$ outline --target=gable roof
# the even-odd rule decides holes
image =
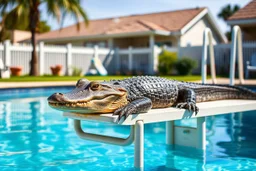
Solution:
[[[224,42],[227,38],[220,32],[209,12],[207,8],[192,8],[194,9],[189,9],[173,11],[154,13],[147,14],[126,16],[94,20],[90,20],[88,28],[82,22],[78,32],[76,25],[69,26],[58,30],[47,32],[36,37],[38,41],[51,41],[61,40],[80,39],[90,38],[115,37],[134,35],[142,35],[157,34],[166,35],[175,34],[182,35],[190,28],[200,19],[207,14],[209,19],[213,24],[216,29],[215,29],[220,37]]]
[[[190,9],[174,11],[155,13],[139,15],[135,15],[119,17],[103,19],[95,20],[90,20],[88,28],[82,23],[79,31],[77,31],[76,25],[69,26],[61,29],[42,34],[37,37],[38,40],[53,38],[60,38],[78,36],[86,36],[99,35],[129,32],[139,32],[147,30],[162,30],[175,32],[180,30],[190,21],[201,12],[206,8],[193,8],[195,9]]]
[[[249,19],[256,19],[256,0],[252,0],[251,2],[244,7],[239,10],[228,19],[229,20],[234,20]]]

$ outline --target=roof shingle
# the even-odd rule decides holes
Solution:
[[[174,11],[155,13],[139,15],[135,15],[119,17],[104,19],[95,20],[91,20],[88,27],[82,24],[79,31],[77,30],[76,25],[74,25],[57,30],[42,34],[37,37],[37,40],[52,39],[85,36],[100,35],[124,33],[138,32],[154,30],[173,31],[179,31],[189,22],[201,12],[206,8],[193,8],[195,9],[190,9]]]
[[[239,10],[228,19],[229,20],[234,20],[247,19],[251,19],[256,18],[256,0],[254,0],[252,1],[244,7]]]

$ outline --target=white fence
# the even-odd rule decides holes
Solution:
[[[157,47],[151,48],[141,48],[117,49],[114,50],[105,48],[99,48],[96,46],[93,48],[80,47],[69,44],[63,46],[49,45],[45,45],[42,41],[36,49],[38,56],[40,75],[51,74],[50,66],[61,65],[63,66],[62,75],[72,75],[72,67],[82,68],[84,74],[87,72],[90,66],[91,60],[94,56],[98,56],[102,62],[109,74],[152,74],[156,68],[157,64],[157,57],[161,50]],[[25,44],[20,44],[12,45],[9,41],[5,41],[4,44],[0,44],[0,57],[4,62],[8,66],[21,66],[23,75],[29,73],[32,48],[31,45]]]
[[[229,73],[230,62],[231,44],[219,44],[214,46],[215,61],[216,69],[216,73],[218,74],[222,74]],[[190,57],[198,61],[198,68],[194,70],[195,75],[196,74],[200,74],[201,70],[201,64],[202,50],[202,46],[193,46],[191,47],[181,47],[179,50],[179,56],[183,57],[185,56]],[[243,45],[243,53],[244,69],[246,69],[246,63],[247,61],[251,61],[251,58],[254,53],[256,53],[256,42],[244,42]]]

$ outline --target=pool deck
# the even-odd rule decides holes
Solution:
[[[0,89],[13,88],[27,88],[46,87],[50,87],[67,86],[74,86],[76,83],[76,81],[59,81],[53,82],[47,81],[49,82],[0,82]],[[217,79],[217,84],[229,84],[229,79],[225,78],[221,78]],[[255,86],[256,84],[256,79],[252,80],[245,80],[244,85],[251,86]],[[239,79],[235,80],[235,84],[238,85],[239,85]],[[208,78],[207,83],[212,83],[210,78],[209,80]],[[196,82],[200,83],[202,81],[194,81],[192,82]]]
[[[63,81],[53,82],[47,81],[49,82],[1,82],[0,85],[0,89],[13,88],[28,88],[45,87],[53,87],[70,86],[74,86],[76,83],[76,81]]]

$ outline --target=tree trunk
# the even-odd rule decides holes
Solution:
[[[35,39],[36,34],[36,30],[39,19],[39,9],[38,11],[39,2],[36,0],[32,0],[32,3],[30,7],[30,22],[29,26],[30,28],[31,36],[32,52],[32,58],[30,62],[30,73],[28,73],[32,76],[39,76],[38,59],[36,51],[36,37]]]
[[[32,35],[31,39],[32,47],[33,51],[32,49],[32,57],[30,63],[30,75],[33,76],[37,76],[39,75],[38,70],[38,59],[36,51],[36,43],[35,34],[35,30],[31,30],[31,35]]]

